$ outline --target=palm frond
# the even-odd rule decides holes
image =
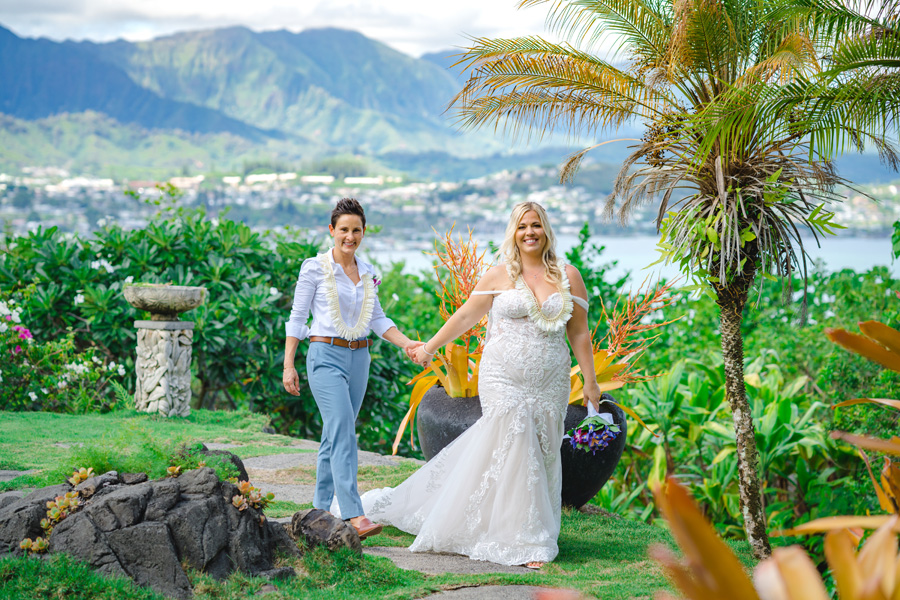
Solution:
[[[656,64],[665,55],[672,18],[671,3],[643,0],[520,0],[519,8],[550,3],[547,21],[549,28],[566,38],[599,45],[613,37],[620,38],[616,46],[627,47],[633,58],[646,65]]]
[[[738,86],[746,79],[753,79],[763,82],[776,82],[782,85],[786,84],[800,77],[808,76],[820,70],[815,47],[809,36],[801,32],[792,32],[785,37],[773,52],[752,66],[747,72],[747,76],[738,78],[737,82]]]
[[[465,52],[460,62],[472,68],[472,75],[452,102],[459,114],[460,123],[467,127],[479,127],[489,123],[515,133],[525,130],[528,135],[565,126],[570,133],[596,133],[604,128],[617,127],[636,116],[651,118],[672,100],[665,93],[648,87],[642,81],[606,62],[563,44],[554,44],[539,38],[516,38],[508,40],[475,39],[476,44]]]

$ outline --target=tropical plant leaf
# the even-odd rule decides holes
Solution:
[[[880,439],[839,431],[835,431],[830,434],[833,439],[840,439],[860,448],[900,456],[900,437],[895,436],[888,440]]]
[[[879,515],[875,516],[844,516],[826,517],[814,520],[789,529],[771,532],[771,536],[791,536],[812,534],[838,530],[858,528],[870,530],[877,529],[891,523],[896,533],[900,531],[900,527],[897,523],[896,516],[888,515]]]
[[[862,333],[866,336],[880,344],[893,353],[900,355],[900,334],[897,330],[877,321],[872,320],[859,323],[859,327]]]
[[[860,404],[868,403],[889,406],[900,410],[900,400],[873,398],[857,398],[840,402],[832,406],[833,409]]]
[[[410,407],[401,422],[392,445],[392,455],[396,455],[404,432],[408,424],[413,423],[417,408],[426,392],[438,382],[437,376],[429,376],[417,381],[413,388],[410,398]],[[410,441],[414,448],[413,442],[413,431],[414,427],[410,427]]]
[[[825,333],[829,339],[846,349],[862,356],[891,370],[900,372],[900,355],[889,350],[882,345],[866,337],[849,332],[841,328],[834,329],[826,328]]]
[[[891,513],[897,513],[897,507],[891,503],[891,499],[886,492],[886,491],[878,482],[872,470],[868,456],[861,450],[857,450],[863,459],[869,476],[871,480],[881,507],[884,511]],[[887,463],[890,464],[889,458]]]
[[[793,600],[828,600],[829,596],[814,563],[799,545],[774,549],[771,558],[760,564],[754,572],[754,581],[758,589],[767,597],[766,591],[775,590],[781,590],[782,597]]]
[[[697,600],[701,599],[760,600],[740,563],[707,521],[686,490],[670,476],[664,486],[657,487],[654,493],[657,504],[670,527],[672,534],[685,556],[688,567],[669,552],[656,547],[651,555],[662,563],[668,574],[675,584],[687,597]]]

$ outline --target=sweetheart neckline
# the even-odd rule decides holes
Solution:
[[[557,291],[548,296],[542,304],[541,302],[541,308],[555,296],[561,295],[559,291]],[[519,291],[518,288],[512,288],[503,290],[497,295],[502,295],[503,293],[510,292]]]

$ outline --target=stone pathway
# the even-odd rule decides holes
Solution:
[[[30,470],[21,471],[11,470],[0,470],[0,482],[6,482],[16,478],[17,477],[31,474],[35,472],[35,470]]]
[[[399,568],[406,570],[412,570],[431,575],[437,575],[446,573],[465,574],[506,573],[521,574],[532,572],[523,567],[500,565],[483,561],[472,560],[465,556],[453,554],[424,552],[414,553],[403,547],[392,547],[364,546],[363,549],[366,554],[388,558]]]
[[[292,476],[287,470],[299,467],[316,467],[316,452],[266,455],[244,459],[243,463],[254,486],[267,493],[272,491],[278,500],[287,500],[301,504],[312,503],[315,485],[310,483],[288,483]],[[401,547],[364,546],[363,550],[367,554],[389,558],[399,568],[434,575],[446,573],[465,574],[511,573],[522,574],[532,572],[523,567],[499,565],[483,561],[476,561],[460,555],[432,553],[413,553]],[[421,460],[395,456],[388,456],[366,451],[359,451],[359,466],[387,467],[410,461],[423,465]],[[477,589],[484,591],[486,587],[495,588],[498,594],[507,594],[499,588],[513,588],[517,590],[514,595],[497,595],[490,598],[516,598],[531,597],[528,586],[483,586]],[[318,443],[304,440],[292,446],[304,449],[318,450]],[[440,596],[453,593],[453,597],[468,598],[466,590],[443,592]],[[211,449],[227,449],[235,446],[224,444],[206,444]],[[291,517],[275,518],[274,521],[289,522]]]
[[[312,503],[315,487],[313,483],[290,483],[290,479],[297,479],[284,471],[300,467],[315,467],[319,443],[303,440],[290,447],[311,451],[302,453],[277,454],[247,458],[242,461],[254,486],[266,493],[275,493],[276,499],[291,501],[299,504]],[[415,459],[393,456],[385,456],[374,452],[359,451],[359,466],[393,467],[403,462],[423,463]],[[227,449],[236,447],[230,444],[206,444],[211,449]]]

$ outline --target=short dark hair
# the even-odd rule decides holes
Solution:
[[[335,227],[340,216],[345,215],[355,215],[360,217],[364,229],[366,226],[366,218],[363,208],[357,200],[353,198],[342,198],[331,212],[331,223],[332,227]]]

